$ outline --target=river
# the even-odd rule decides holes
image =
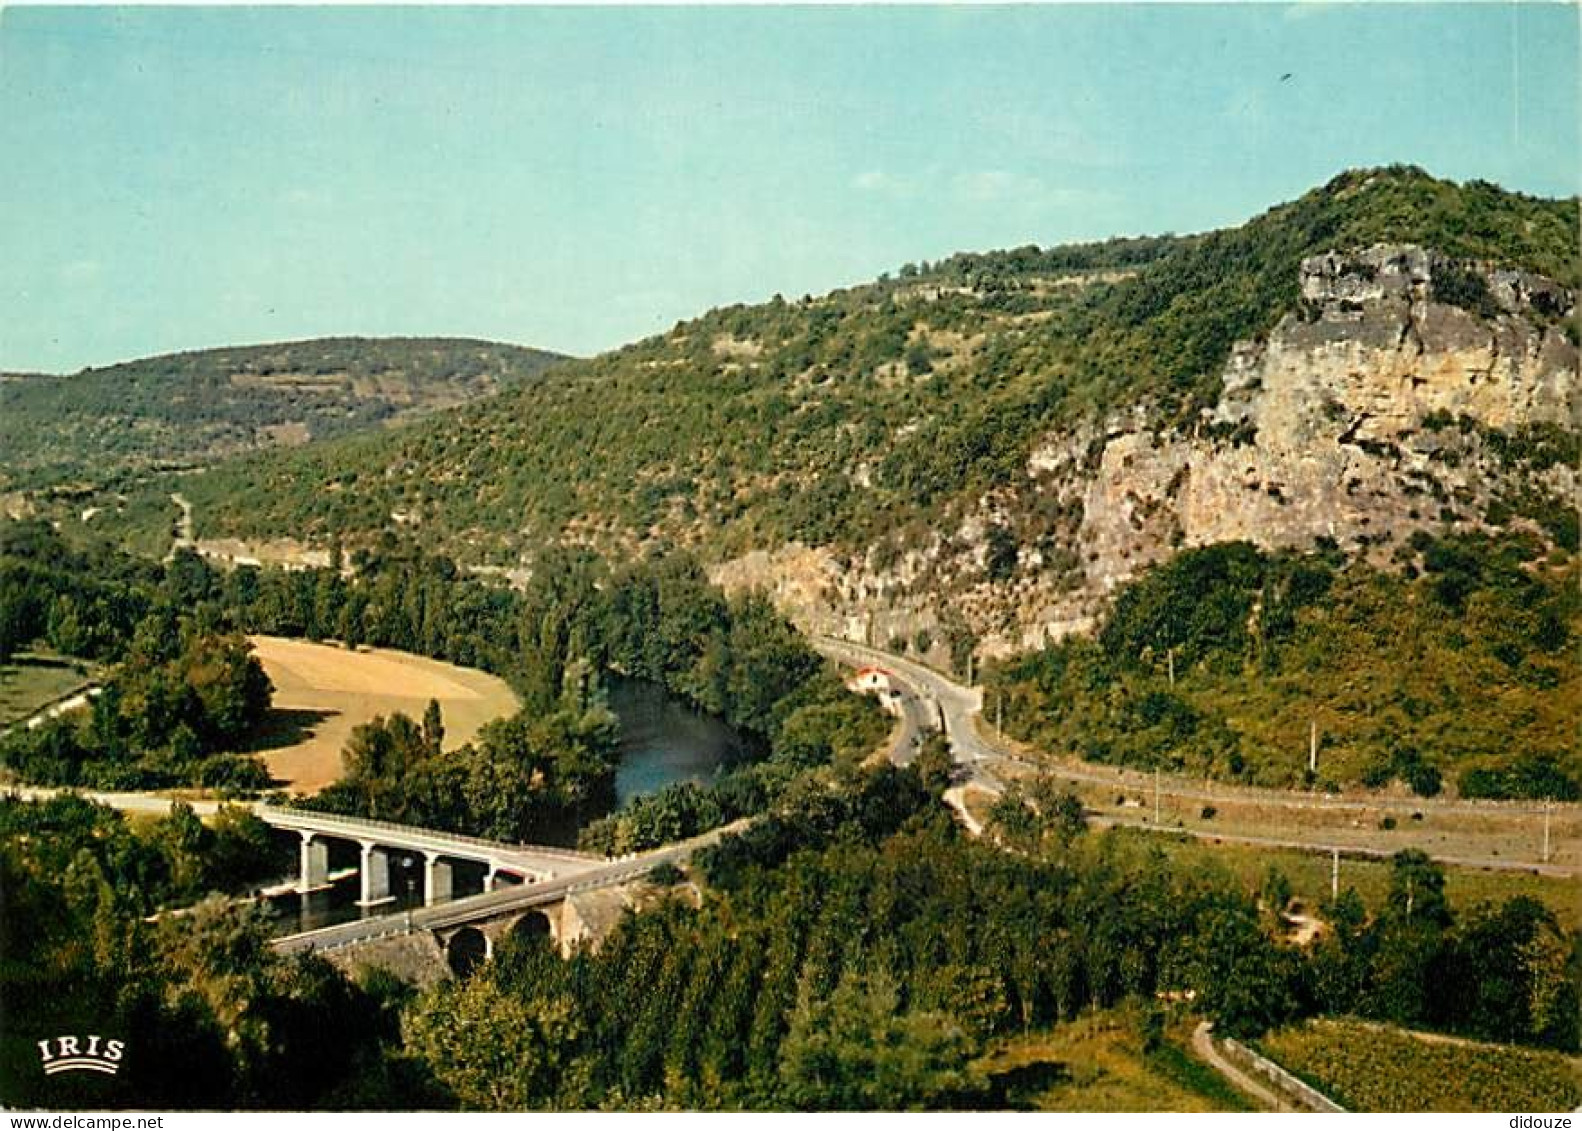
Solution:
[[[744,745],[740,737],[722,720],[699,712],[668,693],[661,685],[645,681],[611,678],[608,698],[622,725],[621,758],[615,785],[618,808],[632,799],[651,794],[671,784],[685,781],[708,782],[743,755]]]
[[[617,808],[635,798],[652,794],[673,783],[688,781],[707,783],[742,756],[746,745],[725,722],[695,710],[653,682],[613,677],[608,681],[609,704],[621,722],[620,760],[615,785]],[[292,893],[270,898],[281,932],[312,929],[354,919],[365,912],[356,906],[359,882],[355,873],[357,846],[332,840],[330,864],[337,877],[330,887],[305,898]],[[410,854],[392,854],[391,889],[394,899],[368,912],[378,915],[421,904],[421,860]],[[455,862],[455,895],[481,891],[483,876],[482,866]]]

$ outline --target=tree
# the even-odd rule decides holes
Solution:
[[[273,687],[247,640],[239,635],[207,636],[196,638],[176,662],[177,674],[196,700],[199,710],[192,722],[196,730],[214,747],[233,746],[239,743],[269,710]]]
[[[985,552],[985,568],[990,581],[1005,581],[1014,575],[1018,563],[1019,553],[1015,535],[1002,525],[992,525],[987,532]]]
[[[1037,843],[1040,831],[1039,820],[1019,785],[1014,784],[1002,793],[993,803],[988,814],[990,827],[1008,844],[1026,851]]]
[[[1451,914],[1445,891],[1444,870],[1421,850],[1408,849],[1397,853],[1392,859],[1392,873],[1387,903],[1390,914],[1404,921],[1420,920],[1444,928],[1450,924]]]
[[[955,766],[951,753],[948,739],[938,733],[930,733],[923,739],[922,746],[912,763],[925,790],[937,799],[951,786],[954,776]]]
[[[1308,982],[1312,996],[1321,1012],[1336,1014],[1352,1013],[1359,1009],[1366,989],[1369,972],[1369,954],[1366,948],[1366,909],[1354,888],[1348,887],[1334,902],[1326,905],[1322,912],[1330,923],[1331,931],[1323,933],[1309,953]]]
[[[156,822],[151,837],[166,857],[168,873],[179,899],[189,900],[203,894],[206,850],[213,838],[189,804],[179,801],[172,804],[169,814]]]
[[[887,976],[853,976],[844,979],[829,999],[815,1002],[804,993],[793,1015],[781,1050],[779,1081],[786,1105],[801,1110],[920,1110],[967,1105],[983,1094],[983,1082],[970,1065],[976,1048],[964,1029],[945,1013],[901,1009],[897,988]]]
[[[1195,989],[1200,1006],[1211,1015],[1220,1031],[1233,1036],[1254,1036],[1288,1019],[1295,1010],[1292,970],[1288,954],[1278,949],[1261,928],[1255,908],[1241,896],[1215,892],[1198,915],[1193,930],[1178,941],[1164,957],[1162,979],[1173,986]]]
[[[444,729],[440,705],[437,700],[431,698],[426,706],[422,721],[422,732],[423,746],[429,756],[438,756],[442,751]]]
[[[403,1035],[407,1048],[426,1063],[437,1079],[467,1110],[514,1111],[554,1107],[557,1093],[583,1032],[575,1003],[566,999],[532,1000],[504,991],[484,973],[459,983],[442,983],[424,994],[404,1016]]]
[[[6,571],[0,574],[0,663],[8,662],[12,655],[32,642],[45,628],[41,602],[29,586]]]
[[[1560,929],[1553,914],[1534,898],[1518,895],[1495,907],[1481,906],[1456,933],[1449,947],[1447,979],[1459,988],[1456,994],[1439,996],[1435,1002],[1443,1009],[1439,1022],[1495,1041],[1535,1041],[1565,1048],[1575,1046],[1577,991],[1567,974],[1573,943]]]
[[[1081,799],[1069,789],[1062,788],[1053,777],[1041,776],[1033,782],[1032,799],[1038,811],[1041,828],[1047,834],[1051,835],[1061,844],[1067,844],[1087,829],[1087,820]]]
[[[1277,865],[1270,865],[1266,871],[1260,890],[1260,898],[1264,908],[1274,917],[1277,926],[1292,898],[1292,888],[1289,879]]]

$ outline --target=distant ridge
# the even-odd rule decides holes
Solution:
[[[699,547],[712,561],[792,546],[826,547],[844,563],[886,574],[910,553],[923,554],[882,590],[898,600],[903,589],[928,600],[982,581],[994,610],[1099,593],[1112,581],[1088,557],[1112,526],[1158,520],[1163,551],[1171,548],[1169,522],[1186,480],[1129,519],[1085,495],[1107,441],[1125,432],[1180,436],[1228,452],[1260,446],[1240,402],[1221,402],[1287,319],[1330,338],[1312,349],[1373,349],[1372,335],[1390,330],[1414,350],[1419,330],[1410,309],[1359,323],[1374,268],[1358,256],[1378,246],[1421,248],[1418,312],[1430,316],[1428,357],[1444,362],[1415,375],[1423,383],[1401,426],[1428,432],[1417,418],[1443,402],[1451,416],[1484,411],[1452,389],[1490,348],[1509,361],[1518,336],[1535,350],[1533,367],[1563,375],[1538,382],[1549,408],[1502,410],[1483,422],[1511,433],[1551,424],[1573,432],[1555,406],[1568,395],[1562,360],[1576,347],[1565,315],[1581,280],[1576,253],[1577,201],[1538,199],[1475,180],[1465,185],[1407,166],[1349,171],[1236,227],[1193,235],[961,254],[820,296],[722,307],[596,358],[567,363],[554,381],[525,384],[461,411],[441,425],[367,436],[228,464],[191,493],[202,535],[254,539],[279,532],[324,545],[332,536],[352,544],[416,517],[428,540],[469,558],[508,565],[557,540],[621,555],[661,542]],[[1409,486],[1380,446],[1394,439],[1365,437],[1375,452],[1350,444],[1349,416],[1324,435],[1358,460],[1382,461],[1395,499]],[[1528,511],[1545,507],[1555,485],[1519,485],[1509,474],[1466,488],[1481,497],[1493,489],[1520,495]],[[1321,387],[1297,407],[1322,413],[1361,397],[1353,415],[1369,413],[1362,390]],[[1344,500],[1359,522],[1373,510],[1369,495]],[[1039,597],[1010,595],[1017,581],[1051,590]],[[1428,364],[1414,354],[1379,360],[1412,369]],[[1434,523],[1443,504],[1404,504]],[[1281,508],[1280,522],[1294,530],[1302,508]],[[841,585],[806,579],[826,600]],[[1307,274],[1330,256],[1335,277]],[[983,546],[997,530],[992,570]]]
[[[231,454],[336,437],[465,403],[533,378],[567,357],[553,352],[468,338],[325,338],[185,351],[86,369],[72,375],[0,374],[0,484],[13,488],[123,473],[200,466]]]

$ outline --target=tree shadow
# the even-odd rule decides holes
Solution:
[[[28,652],[14,654],[9,663],[16,667],[22,667],[81,671],[85,668],[84,661],[75,658],[42,655]]]
[[[248,753],[259,753],[293,746],[311,739],[320,725],[341,712],[330,710],[302,709],[288,709],[272,708],[252,736],[247,749]]]
[[[989,1081],[990,1091],[996,1106],[1013,1110],[1033,1110],[1036,1106],[1036,1099],[1042,1093],[1056,1086],[1070,1082],[1073,1078],[1068,1065],[1057,1061],[1037,1061],[993,1073]]]

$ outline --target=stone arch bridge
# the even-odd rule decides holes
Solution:
[[[310,892],[328,883],[328,840],[355,841],[361,848],[360,889],[365,918],[281,937],[271,944],[281,953],[319,952],[337,961],[347,961],[354,949],[374,961],[376,954],[422,963],[441,952],[451,969],[461,973],[492,956],[496,945],[509,934],[549,936],[565,953],[585,939],[598,937],[625,905],[617,890],[642,878],[663,863],[679,864],[696,851],[745,826],[745,820],[654,851],[611,859],[561,849],[507,844],[391,823],[260,805],[254,812],[272,827],[297,832],[302,838],[298,891]],[[424,906],[382,914],[369,912],[390,899],[388,855],[393,850],[424,853]],[[453,861],[474,862],[488,868],[484,892],[451,899],[447,866]]]

